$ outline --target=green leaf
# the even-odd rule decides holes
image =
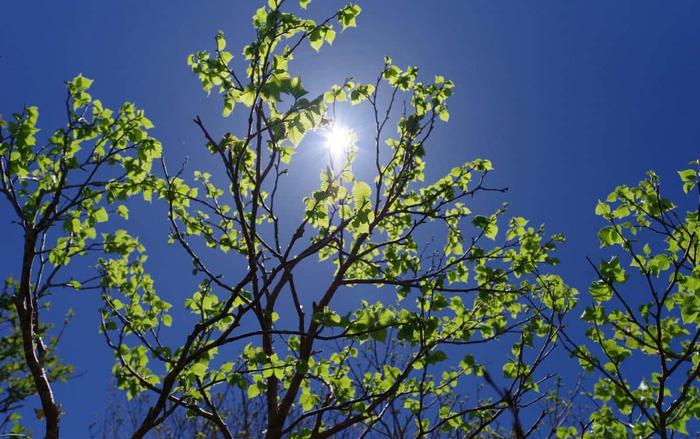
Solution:
[[[492,240],[496,239],[498,232],[498,227],[496,223],[496,216],[487,217],[479,215],[473,218],[472,223],[477,227],[483,230],[486,237]]]
[[[100,223],[105,222],[108,220],[108,214],[105,208],[103,207],[100,208],[94,212],[94,217],[96,222]]]
[[[200,378],[204,377],[208,368],[206,363],[200,362],[196,362],[198,363],[194,363],[191,367],[191,372],[196,376]]]
[[[610,214],[611,210],[610,206],[606,203],[603,202],[599,200],[596,206],[595,210],[595,214],[601,216],[607,215]]]
[[[325,32],[324,37],[326,42],[330,45],[332,45],[334,41],[336,36],[336,32],[331,28],[328,28]]]
[[[698,172],[693,169],[687,169],[679,172],[678,173],[683,183],[683,190],[686,194],[690,192],[698,183]]]
[[[613,257],[608,261],[602,261],[600,264],[600,271],[603,276],[611,282],[624,283],[627,279],[627,275],[625,271],[620,264],[618,257]]]
[[[338,19],[342,26],[343,30],[350,27],[356,27],[356,17],[360,14],[361,10],[360,6],[355,4],[350,3],[343,8],[338,12]]]
[[[612,298],[613,292],[612,288],[605,282],[600,280],[593,282],[589,288],[589,291],[591,295],[596,302],[603,302],[608,301]]]
[[[81,229],[81,223],[79,219],[78,218],[74,218],[70,221],[69,225],[70,225],[69,231],[73,232],[74,233],[78,233]]]
[[[124,219],[128,219],[129,217],[129,209],[124,205],[118,205],[116,209],[117,214]]]
[[[256,383],[252,383],[254,384],[249,385],[247,391],[248,398],[252,399],[260,395],[260,390]]]
[[[450,116],[448,111],[447,108],[443,107],[441,107],[439,111],[439,116],[440,120],[444,122],[448,122],[449,120],[449,116]]]
[[[598,233],[599,241],[601,247],[610,246],[616,244],[623,244],[624,240],[619,230],[613,226],[602,228]]]
[[[323,44],[324,40],[323,36],[321,35],[321,31],[320,29],[316,29],[310,33],[309,36],[309,41],[312,48],[318,52]]]
[[[372,189],[367,183],[360,181],[354,183],[352,190],[352,193],[356,209],[366,209],[370,204]]]
[[[224,98],[224,106],[222,112],[222,116],[224,117],[228,117],[233,112],[235,105],[235,101],[233,97],[229,94],[227,94]]]
[[[224,37],[223,31],[219,31],[216,36],[216,43],[217,51],[221,52],[225,50],[226,46],[226,41]]]
[[[91,86],[93,84],[94,80],[85,77],[81,74],[79,74],[79,75],[75,77],[71,83],[75,88],[78,91],[83,91],[88,90]]]

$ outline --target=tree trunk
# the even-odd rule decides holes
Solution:
[[[45,439],[59,439],[60,410],[55,402],[50,383],[43,365],[43,345],[38,345],[39,339],[38,329],[35,324],[38,320],[36,315],[38,311],[35,307],[31,292],[31,278],[32,268],[35,256],[35,248],[38,236],[33,231],[25,232],[25,238],[21,278],[19,288],[15,295],[15,305],[19,319],[26,362],[34,381],[36,391],[41,401],[46,428]]]

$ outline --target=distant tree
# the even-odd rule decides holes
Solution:
[[[317,50],[334,42],[336,31],[354,27],[361,7],[350,3],[319,23],[282,10],[285,0],[271,0],[253,16],[256,39],[243,48],[245,68],[235,68],[223,34],[217,33],[215,51],[192,54],[188,60],[206,92],[217,90],[223,100],[223,115],[238,117],[244,128],[237,133],[213,133],[199,116],[194,119],[217,166],[194,172],[194,184],[164,168],[164,178],[138,186],[167,201],[170,239],[190,257],[199,286],[185,303],[192,316],[169,312],[172,305],[159,295],[145,266],[146,252],[137,239],[123,232],[107,236],[103,248],[115,255],[100,261],[104,302],[102,330],[116,357],[115,377],[130,399],[147,391],[154,396],[131,436],[140,439],[164,424],[181,407],[189,416],[209,420],[224,438],[240,437],[240,411],[231,411],[221,394],[236,385],[257,408],[255,431],[242,430],[253,437],[327,438],[350,432],[357,437],[449,436],[454,437],[525,437],[535,432],[546,412],[533,411],[551,376],[539,370],[555,345],[563,317],[573,304],[575,292],[547,270],[558,261],[551,255],[562,236],[548,236],[519,216],[503,222],[504,208],[485,215],[472,214],[468,199],[505,189],[489,186],[485,177],[492,171],[491,161],[478,159],[455,167],[435,183],[424,183],[430,136],[440,121],[446,122],[453,83],[438,75],[430,82],[419,81],[417,67],[400,68],[388,57],[374,83],[359,83],[349,79],[310,99],[300,79],[288,70],[295,54],[305,42]],[[300,219],[280,211],[295,177],[308,180],[309,172],[294,165],[294,153],[308,134],[327,137],[328,161],[321,173],[319,187],[301,201]],[[342,105],[363,104],[374,121],[374,135],[358,149],[356,135],[335,118]],[[372,169],[352,170],[356,156],[371,154]],[[498,419],[510,419],[509,433],[500,432],[492,427]],[[298,2],[305,9],[310,0]]]
[[[700,343],[700,187],[697,167],[700,163],[695,161],[696,168],[679,171],[684,192],[696,198],[690,201],[680,200],[691,209],[684,213],[669,199],[662,194],[659,176],[652,172],[636,186],[618,186],[605,200],[598,203],[595,212],[609,223],[598,234],[601,247],[610,249],[611,257],[593,266],[598,278],[588,289],[594,302],[583,311],[582,320],[589,324],[586,334],[594,346],[579,343],[567,333],[562,339],[564,344],[597,379],[591,394],[599,404],[587,422],[580,426],[560,427],[559,437],[613,438],[626,437],[675,437],[677,433],[688,434],[689,423],[697,429],[700,418]]]
[[[7,278],[2,298],[3,333],[0,372],[4,374],[2,395],[10,399],[6,409],[12,410],[31,393],[38,394],[42,407],[36,410],[37,417],[45,420],[47,438],[59,438],[61,407],[52,390],[52,381],[67,379],[72,369],[59,361],[53,352],[56,339],[47,334],[49,325],[43,322],[41,314],[47,297],[58,289],[93,289],[99,286],[99,276],[79,280],[76,270],[65,274],[65,268],[74,256],[101,251],[104,244],[97,234],[96,225],[107,221],[111,210],[127,217],[128,209],[118,203],[127,197],[141,192],[150,170],[152,160],[160,155],[161,145],[145,132],[153,124],[132,104],[126,103],[115,113],[87,93],[92,82],[81,75],[67,83],[68,94],[65,105],[67,124],[53,132],[45,142],[37,139],[39,110],[35,107],[27,107],[6,122],[0,119],[0,193],[23,238],[23,252],[17,255],[17,280]]]

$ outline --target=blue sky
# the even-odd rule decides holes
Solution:
[[[497,202],[510,201],[510,213],[546,223],[549,231],[565,233],[568,243],[562,248],[560,272],[569,283],[583,290],[593,277],[584,257],[598,258],[597,230],[601,224],[592,212],[596,202],[620,183],[636,183],[648,169],[656,169],[673,195],[679,195],[676,172],[700,154],[700,3],[692,1],[657,2],[645,1],[586,2],[536,1],[421,1],[385,0],[359,2],[363,9],[357,28],[337,37],[333,47],[313,57],[310,48],[299,54],[295,69],[312,93],[350,76],[363,81],[373,81],[387,54],[399,65],[417,65],[428,79],[439,73],[457,83],[450,107],[450,124],[440,126],[428,150],[428,175],[436,177],[459,163],[478,157],[491,159],[496,167],[492,181],[511,190]],[[230,48],[240,46],[252,39],[250,21],[256,3],[239,1],[141,1],[97,2],[84,0],[71,2],[9,2],[3,6],[3,24],[0,28],[0,111],[4,116],[29,104],[41,107],[40,125],[48,131],[63,123],[64,82],[80,72],[96,80],[92,93],[113,107],[126,100],[135,101],[157,125],[153,134],[163,142],[167,160],[175,167],[188,155],[192,169],[207,167],[200,134],[190,120],[198,114],[219,134],[231,129],[220,116],[220,101],[206,97],[185,62],[187,54],[213,46],[213,36],[219,28],[226,33]],[[100,413],[110,384],[112,356],[97,333],[97,295],[62,292],[53,298],[57,316],[70,306],[78,312],[61,345],[61,354],[77,367],[78,377],[56,389],[68,415],[62,420],[65,437],[85,437],[88,424]],[[162,216],[156,210],[140,209],[128,226],[145,241],[158,265],[154,267],[159,284],[164,291],[178,286],[177,269],[189,267],[187,260],[166,248]],[[8,222],[8,205],[0,204],[3,250],[0,254],[0,277],[18,273],[19,229]],[[342,2],[315,0],[309,11],[316,18],[324,17]],[[177,306],[190,291],[180,291],[170,298]]]

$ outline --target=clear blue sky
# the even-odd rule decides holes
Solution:
[[[593,277],[584,256],[597,257],[596,231],[601,225],[592,213],[597,199],[605,196],[616,184],[637,182],[649,168],[658,171],[674,195],[678,193],[676,171],[700,155],[700,2],[694,1],[654,2],[648,1],[441,1],[359,1],[364,10],[356,28],[338,36],[332,49],[312,58],[299,54],[296,69],[312,92],[350,76],[367,81],[373,79],[387,54],[399,65],[416,64],[428,78],[440,73],[456,82],[456,93],[451,102],[451,123],[441,126],[428,149],[429,174],[435,176],[464,161],[479,157],[491,159],[496,167],[493,181],[511,188],[505,199],[511,203],[511,212],[547,224],[549,231],[564,233],[569,241],[562,251],[561,273],[569,283],[583,290]],[[200,135],[190,120],[199,113],[218,134],[227,131],[218,100],[206,98],[184,60],[189,53],[212,46],[216,30],[225,30],[231,48],[251,40],[250,17],[256,6],[250,1],[138,1],[98,2],[85,0],[71,2],[7,2],[2,8],[3,24],[0,28],[0,112],[6,115],[29,104],[41,107],[40,124],[48,131],[63,123],[64,82],[80,72],[96,80],[92,93],[113,107],[126,100],[136,101],[156,124],[154,135],[162,141],[168,161],[176,167],[185,155],[191,156],[191,169],[207,166]],[[101,413],[110,384],[112,356],[97,332],[97,295],[63,292],[52,298],[58,314],[70,306],[78,312],[62,343],[60,353],[77,367],[78,377],[56,388],[67,415],[62,421],[65,437],[87,437],[87,425]],[[158,209],[137,211],[129,226],[149,247],[159,288],[177,307],[189,292],[164,293],[178,285],[178,267],[187,268],[188,262],[165,246],[164,218]],[[9,223],[7,205],[0,204],[3,249],[0,253],[0,276],[17,275],[19,268],[19,229]],[[314,0],[310,9],[315,18],[325,17],[340,1]]]

